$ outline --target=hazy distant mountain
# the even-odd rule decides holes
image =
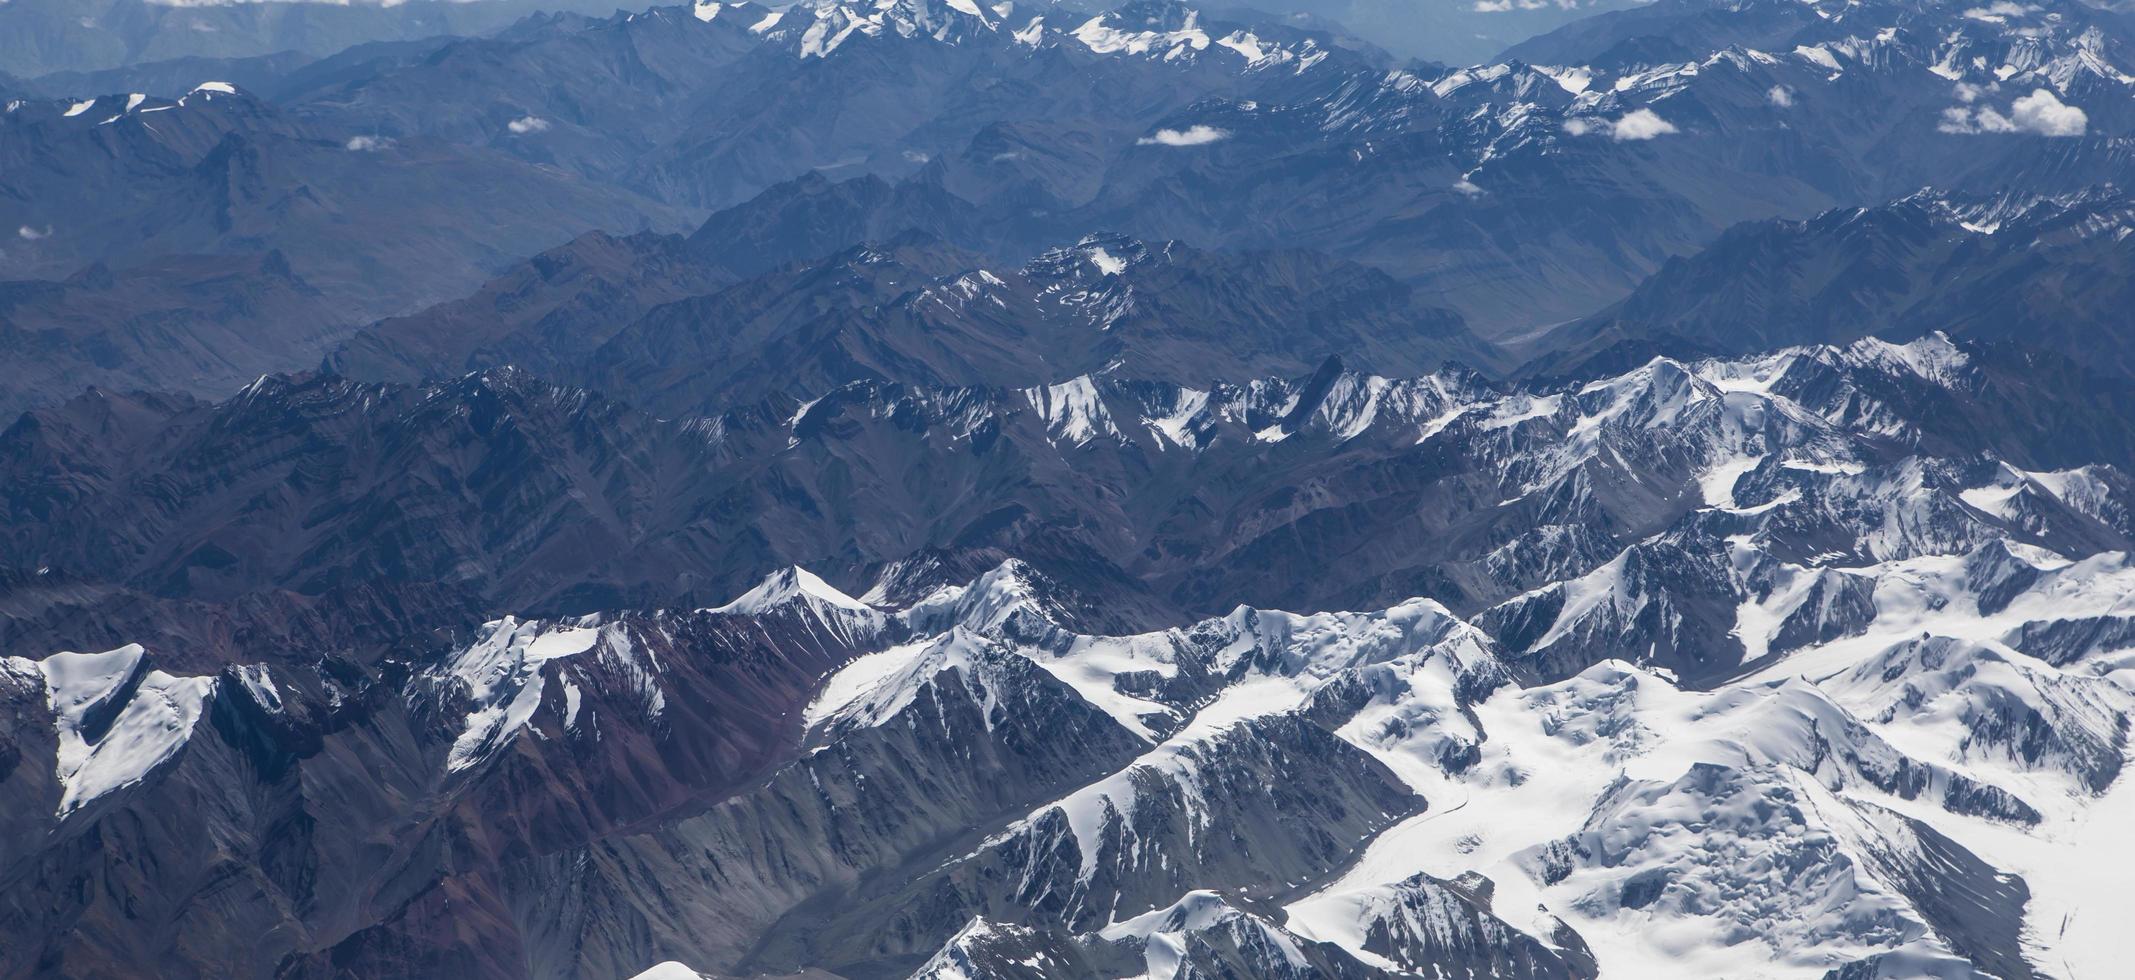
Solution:
[[[285,116],[313,130],[408,148],[449,146],[509,157],[680,208],[719,206],[780,258],[812,258],[915,228],[1004,264],[1099,230],[1220,249],[1309,249],[1377,268],[1422,291],[1490,338],[1523,336],[1615,303],[1670,259],[1697,252],[1734,224],[1885,202],[1929,185],[1960,193],[2069,193],[2114,179],[2128,164],[2123,137],[2135,129],[2125,25],[2116,15],[2081,7],[1985,17],[1909,3],[1870,3],[1839,17],[1798,2],[1652,6],[1535,40],[1550,61],[1389,71],[1366,54],[1340,52],[1335,35],[1212,18],[1178,5],[1142,4],[1088,17],[1054,8],[969,12],[925,0],[871,7],[819,4],[781,13],[745,4],[666,8],[602,19],[569,15],[531,19],[494,38],[457,41],[420,53],[377,50],[284,86]],[[638,204],[639,219],[600,220],[603,230],[627,234],[656,209]],[[837,190],[810,189],[817,173]]]
[[[460,40],[415,63],[289,95],[302,111],[391,138],[423,137],[483,145],[594,178],[617,181],[667,201],[713,209],[738,203],[775,184],[816,170],[835,177],[910,174],[936,156],[963,150],[977,135],[999,126],[1048,127],[1096,156],[1131,146],[1161,117],[1212,95],[1236,96],[1278,81],[1375,62],[1376,56],[1340,49],[1330,35],[1272,24],[1222,22],[1181,4],[1146,2],[1086,15],[1048,4],[988,7],[931,0],[886,3],[820,3],[775,10],[752,3],[664,7],[602,19],[564,16],[533,18],[496,37]]]
[[[1248,0],[1235,6],[1309,14],[1333,20],[1369,42],[1400,55],[1459,66],[1491,61],[1499,52],[1531,37],[1602,12],[1635,6],[1648,0]]]
[[[321,57],[364,42],[490,32],[538,10],[612,11],[613,0],[407,0],[391,3],[378,0],[12,0],[0,6],[0,70],[25,77],[67,71],[90,71],[187,57],[242,58],[288,52]]]
[[[671,139],[618,178],[653,195],[717,204],[763,189],[728,212],[761,223],[800,218],[778,254],[799,257],[914,227],[1009,263],[1095,229],[1234,250],[1305,247],[1382,269],[1432,295],[1487,337],[1517,336],[1587,315],[1622,297],[1671,258],[1697,252],[1733,224],[1885,202],[1929,185],[1961,193],[2068,193],[2113,180],[2128,164],[2123,138],[2134,127],[2125,23],[2089,7],[1975,19],[1956,9],[1890,3],[1859,6],[1841,18],[1790,2],[1640,9],[1641,22],[1683,37],[1666,45],[1560,31],[1549,62],[1388,71],[1361,60],[1182,61],[1152,51],[1196,52],[1201,37],[1179,11],[1147,13],[1149,48],[1114,44],[1104,22],[1032,52],[993,33],[849,32],[847,46],[800,58],[771,38],[717,73],[747,72],[748,98],[723,89],[709,145],[688,134],[593,137],[653,116],[573,110],[586,128],[556,142],[557,162],[609,174],[611,162],[580,159],[580,149]],[[924,55],[930,72],[955,60],[968,81],[906,89],[893,118],[848,101]],[[1057,93],[1082,91],[1057,79],[1026,90],[1039,65],[1065,79],[1123,88],[1111,117]],[[773,179],[809,161],[829,175],[856,175],[833,191]],[[707,23],[633,21],[604,32],[706,32],[726,20],[723,12]],[[792,145],[802,117],[844,121]],[[1084,64],[1086,33],[1111,56]],[[481,136],[523,154],[541,145]],[[966,109],[979,94],[992,101],[982,115]],[[519,109],[489,110],[491,128]],[[1013,107],[1046,105],[1042,119]],[[789,248],[812,235],[815,252]]]
[[[1543,358],[1528,370],[1583,372],[1642,360],[1660,351],[1741,353],[1800,343],[1845,343],[1868,335],[1903,340],[1938,331],[2053,350],[2099,369],[2135,374],[2135,324],[2128,272],[2135,264],[2135,201],[2114,187],[2057,196],[1964,197],[1922,192],[1880,207],[1839,209],[1806,221],[1760,222],[1732,229],[1705,251],[1669,263],[1621,303],[1534,340]]]
[[[16,278],[63,278],[100,261],[116,269],[180,255],[281,253],[289,269],[325,297],[337,320],[358,322],[461,295],[530,249],[600,227],[628,230],[673,216],[654,202],[477,148],[384,139],[310,123],[224,83],[210,82],[177,99],[130,94],[14,102],[0,119],[0,225],[11,232],[0,244],[0,273]]]

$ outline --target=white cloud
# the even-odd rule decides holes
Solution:
[[[1970,19],[1999,24],[2010,18],[2022,18],[2027,14],[2039,11],[2041,7],[2015,3],[2008,0],[1998,0],[1984,8],[1971,8],[1964,11],[1963,16]]]
[[[1623,120],[1616,120],[1616,126],[1610,129],[1610,137],[1623,141],[1627,139],[1651,139],[1655,137],[1662,137],[1676,131],[1676,126],[1651,109],[1634,109],[1623,115]]]
[[[1954,106],[1944,109],[1937,127],[1940,132],[1960,134],[2025,132],[2048,137],[2071,137],[2083,135],[2087,129],[2087,116],[2081,108],[2065,104],[2050,90],[2041,88],[2015,100],[2006,114],[1991,106],[1982,106],[1976,109]]]
[[[524,135],[545,132],[551,128],[551,124],[546,120],[539,117],[529,115],[512,121],[508,125],[509,131],[515,135]]]
[[[2083,135],[2087,128],[2087,116],[2081,108],[2064,104],[2050,89],[2035,89],[2031,95],[2018,98],[2012,105],[2012,119],[2018,128],[2050,137],[2070,137]]]
[[[1464,177],[1452,184],[1452,190],[1471,197],[1483,195],[1484,191],[1480,186]]]
[[[346,149],[353,152],[372,152],[387,149],[394,145],[394,140],[385,137],[365,135],[361,135],[350,138],[345,145]]]
[[[22,240],[35,241],[50,237],[53,230],[50,225],[41,230],[26,225],[18,227],[18,235]]]
[[[1230,134],[1226,131],[1205,125],[1194,125],[1185,130],[1160,129],[1151,136],[1136,140],[1138,145],[1160,145],[1174,147],[1183,147],[1209,144],[1227,138]]]
[[[1569,135],[1582,136],[1591,133],[1606,133],[1616,141],[1642,141],[1677,132],[1677,128],[1649,108],[1639,108],[1613,121],[1588,118],[1575,118],[1566,120],[1562,127]]]
[[[1782,108],[1788,108],[1794,106],[1794,96],[1792,90],[1783,85],[1774,85],[1767,91],[1767,100],[1771,105]]]
[[[1530,11],[1554,8],[1565,10],[1574,10],[1586,5],[1582,0],[1474,0],[1471,8],[1474,12],[1485,13],[1507,12],[1515,10]]]
[[[1992,109],[1979,109],[1979,115],[1973,115],[1973,111],[1961,105],[1943,109],[1943,121],[1933,127],[1942,132],[2009,132],[2009,120]]]
[[[1640,108],[1629,113],[1614,122],[1611,132],[1612,138],[1619,141],[1642,141],[1677,132],[1677,128],[1648,108]]]

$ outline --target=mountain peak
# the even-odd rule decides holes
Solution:
[[[1129,236],[1113,233],[1084,235],[1075,245],[1047,249],[1026,266],[1026,273],[1038,278],[1080,280],[1102,279],[1121,275],[1131,268],[1147,263],[1161,253],[1153,252],[1146,243]]]
[[[848,595],[797,564],[771,573],[761,583],[727,604],[714,608],[712,612],[742,615],[762,615],[796,602],[822,606],[853,612],[875,612],[871,607]]]

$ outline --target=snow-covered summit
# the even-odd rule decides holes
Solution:
[[[748,4],[699,3],[692,9],[697,20],[710,21],[748,12],[756,15],[747,30],[808,59],[829,57],[857,39],[923,38],[947,44],[992,43],[1028,50],[1063,46],[1088,56],[1142,58],[1171,63],[1193,63],[1207,58],[1240,72],[1281,67],[1299,73],[1327,58],[1329,51],[1317,39],[1289,29],[1268,37],[1245,25],[1205,26],[1203,12],[1174,3],[1143,2],[1093,14],[1077,14],[1053,4],[981,3],[974,0],[810,0],[768,13]]]
[[[709,611],[739,615],[762,615],[791,604],[798,603],[850,612],[872,612],[871,607],[839,590],[811,572],[798,566],[791,566],[772,573],[756,586],[735,599]]]

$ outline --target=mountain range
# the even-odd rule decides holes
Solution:
[[[1460,967],[1464,975],[1593,976],[1595,962],[1846,970],[2013,973],[2110,939],[2081,871],[2050,857],[2116,805],[2128,694],[2108,676],[2129,633],[2113,611],[2131,528],[2123,470],[2012,429],[2006,453],[1949,452],[1968,431],[1943,415],[1953,396],[1996,418],[1992,391],[2015,382],[1991,355],[1936,337],[1644,368],[1550,391],[1334,376],[1316,399],[1264,383],[1158,401],[1147,385],[1025,394],[1015,409],[974,395],[855,393],[746,433],[731,420],[673,427],[738,470],[744,445],[788,445],[768,564],[798,553],[796,517],[850,500],[886,507],[896,474],[808,502],[795,477],[902,434],[877,465],[935,459],[934,488],[988,456],[1113,480],[1125,469],[1295,467],[1310,479],[1216,510],[1220,477],[1173,481],[1192,524],[1130,513],[1083,524],[1096,541],[1071,550],[1073,519],[956,521],[924,559],[836,561],[848,590],[796,569],[670,609],[466,623],[363,654],[153,637],[150,645],[7,661],[16,721],[8,813],[40,844],[13,864],[9,930],[46,938],[9,967],[142,969],[164,955],[223,973],[462,971],[469,975],[622,975],[673,958],[721,976],[818,968],[844,975],[1005,971],[1036,956],[1059,975],[1128,976],[1155,962],[1256,975],[1382,976]],[[276,580],[317,596],[356,561],[421,562],[415,544],[469,556],[446,576],[529,606],[597,552],[642,575],[714,526],[619,551],[612,524],[701,509],[647,480],[660,461],[598,443],[614,409],[495,374],[423,392],[299,382],[265,383],[91,474],[91,460],[7,507],[112,511],[137,486],[237,486],[198,467],[263,456],[227,442],[255,429],[289,462],[219,496],[250,516],[209,543],[77,541],[10,539],[11,553],[51,555],[9,602],[78,600],[98,554],[185,557],[95,572],[208,600]],[[360,538],[322,526],[305,546],[271,515],[327,512],[271,488],[345,487],[325,462],[350,450],[297,451],[331,429],[374,453],[457,446],[463,480],[408,452],[352,471],[400,474],[447,492],[381,491],[422,528],[340,496]],[[242,929],[274,938],[258,945],[161,946],[126,924],[146,914],[204,936]],[[1195,611],[1258,590],[1345,612]],[[1111,591],[1188,625],[1139,633]],[[1134,566],[1092,567],[1106,535],[1144,525],[1150,542],[1108,545]],[[578,473],[647,502],[578,494],[545,473]],[[1065,504],[1131,508],[1161,496],[1147,488]],[[1375,503],[1355,491],[1405,471],[1411,490]],[[1222,527],[1225,554],[1194,554],[1193,527]],[[166,511],[171,527],[207,526],[196,501]],[[628,481],[581,468],[590,453],[636,471]],[[4,455],[45,458],[18,423]],[[114,428],[157,406],[104,406]],[[112,861],[159,853],[151,878]],[[573,456],[533,431],[574,432]],[[986,565],[991,548],[1041,555]]]
[[[9,118],[38,151],[11,161],[8,224],[21,230],[1,272],[62,278],[97,258],[276,249],[320,289],[365,276],[356,320],[410,312],[472,290],[520,256],[586,231],[687,230],[718,208],[703,236],[721,242],[732,223],[760,223],[750,248],[804,260],[915,230],[1014,265],[1096,231],[1224,249],[1318,251],[1387,272],[1491,341],[1519,341],[1622,300],[1669,261],[1701,251],[1732,225],[1891,204],[1925,188],[1959,197],[2097,195],[2125,171],[2127,24],[2116,14],[2079,5],[1973,18],[1912,3],[1857,4],[1842,15],[1797,2],[1660,4],[1581,22],[1515,48],[1516,59],[1470,68],[1386,67],[1383,55],[1341,49],[1334,33],[1215,21],[1186,8],[1151,3],[1085,17],[1054,10],[969,13],[919,0],[871,8],[816,5],[792,13],[718,4],[594,18],[564,14],[528,19],[496,35],[355,52],[267,85],[272,103],[237,95],[199,121],[191,92],[108,96],[25,101]],[[373,267],[313,269],[304,213],[382,224],[352,239],[390,247]],[[154,216],[222,175],[223,141],[258,154],[261,187],[219,212]],[[394,200],[431,201],[444,181],[498,189],[492,199],[456,195],[446,213],[392,214]],[[185,136],[138,128],[132,115],[168,96],[187,103]],[[84,166],[139,196],[82,202]],[[254,203],[275,226],[246,228],[237,204]],[[503,216],[503,202],[532,200],[547,214]],[[101,226],[98,212],[148,228]]]
[[[859,0],[682,4],[0,2],[0,937],[0,977],[609,977],[645,980],[1798,977],[1837,980],[2113,976],[2133,792],[2126,786],[2135,582],[2134,20],[2110,5],[1919,0],[1193,4]]]

